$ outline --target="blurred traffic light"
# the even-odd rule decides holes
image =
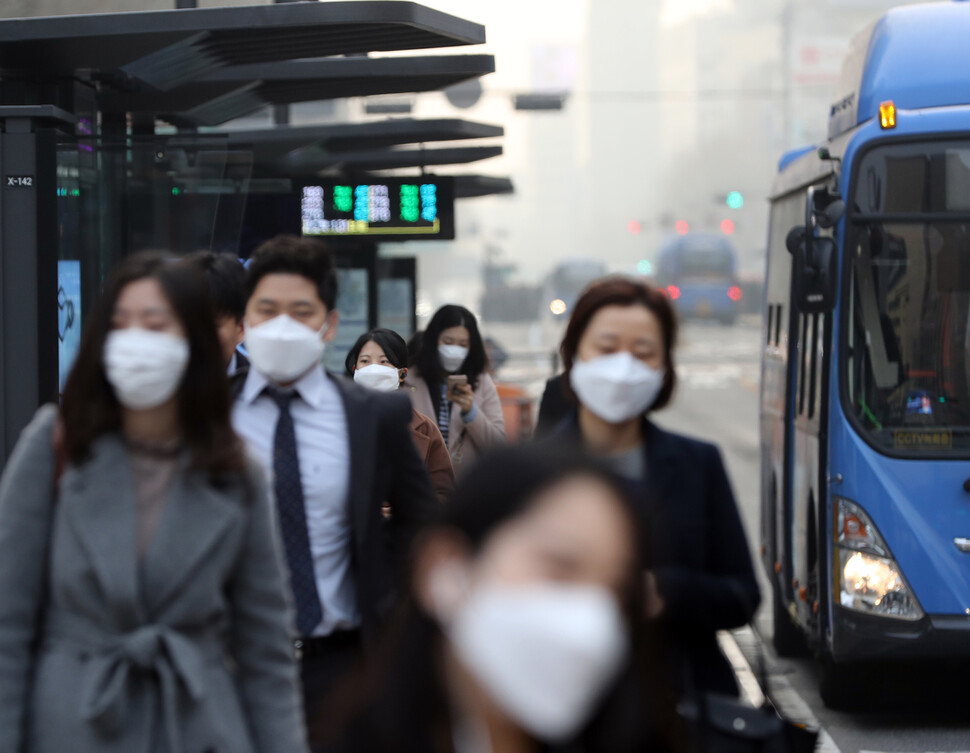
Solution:
[[[721,222],[720,227],[721,231],[726,235],[732,235],[735,231],[735,223],[729,219],[725,219]]]
[[[653,270],[652,263],[648,260],[644,259],[637,262],[637,272],[642,275],[648,275],[652,274]]]
[[[688,235],[690,228],[689,223],[685,220],[678,220],[675,224],[675,230],[678,235]]]
[[[629,233],[633,235],[637,235],[641,233],[642,227],[641,222],[636,220],[632,220],[628,222],[627,228]]]
[[[726,205],[729,209],[736,210],[742,209],[744,205],[744,199],[742,193],[735,190],[728,193],[725,200]]]

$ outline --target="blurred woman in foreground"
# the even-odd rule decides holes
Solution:
[[[663,430],[648,419],[649,414],[669,404],[676,382],[674,355],[677,330],[674,312],[665,294],[628,277],[603,279],[591,285],[576,303],[561,346],[565,386],[576,407],[554,433],[557,440],[582,447],[626,478],[642,520],[653,532],[648,543],[650,567],[643,575],[647,598],[673,650],[670,660],[671,681],[689,692],[710,691],[736,695],[738,691],[730,666],[718,647],[716,631],[741,626],[750,621],[761,599],[745,534],[719,451],[711,444]]]
[[[414,555],[411,606],[356,695],[346,694],[353,722],[342,730],[347,749],[367,753],[523,753],[548,750],[633,751],[650,744],[644,720],[650,716],[643,686],[630,670],[641,633],[635,627],[643,610],[636,522],[614,478],[585,459],[548,455],[535,448],[504,449],[483,458],[461,481],[441,523],[425,534]]]

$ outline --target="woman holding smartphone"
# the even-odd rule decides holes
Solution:
[[[505,429],[500,398],[491,377],[486,373],[487,357],[474,314],[459,305],[445,305],[437,311],[422,335],[417,352],[411,354],[412,367],[405,382],[415,410],[435,420],[448,447],[457,473],[489,447],[505,441]]]

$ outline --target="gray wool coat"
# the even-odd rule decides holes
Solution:
[[[290,604],[264,472],[256,463],[226,488],[215,488],[203,473],[179,470],[154,537],[142,562],[136,555],[134,487],[124,445],[119,435],[104,435],[94,443],[89,461],[65,468],[55,500],[52,433],[58,409],[46,405],[23,432],[0,480],[0,752],[16,753],[307,753],[307,743],[291,637]]]

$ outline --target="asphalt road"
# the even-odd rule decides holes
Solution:
[[[758,399],[760,323],[751,317],[730,328],[715,324],[689,323],[684,326],[682,344],[677,355],[680,386],[673,405],[656,416],[657,422],[669,429],[708,439],[721,446],[748,535],[753,557],[759,542]],[[934,669],[918,672],[908,669],[881,679],[873,693],[871,711],[849,713],[826,710],[819,697],[813,661],[778,659],[766,648],[769,668],[769,694],[783,696],[793,709],[808,707],[828,734],[826,748],[843,752],[882,751],[889,753],[949,753],[970,751],[970,671],[963,668]],[[768,643],[771,635],[770,594],[760,563],[755,565],[762,583],[763,603],[755,622],[755,631]]]

